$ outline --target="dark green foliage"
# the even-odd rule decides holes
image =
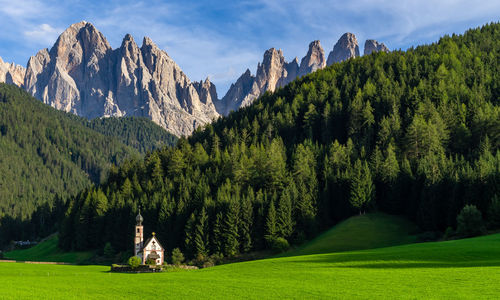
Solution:
[[[128,265],[133,269],[135,269],[141,265],[141,263],[142,263],[140,258],[136,256],[133,256],[128,259]]]
[[[115,254],[115,252],[112,246],[111,247],[111,243],[107,242],[104,247],[103,252],[104,257],[108,258],[108,259],[112,258]]]
[[[141,160],[126,161],[119,169],[112,169],[108,179],[101,186],[86,189],[71,200],[61,232],[61,245],[68,249],[100,248],[109,239],[116,251],[125,251],[132,246],[133,221],[139,205],[144,208],[146,230],[156,230],[169,251],[179,246],[190,259],[201,253],[231,255],[272,248],[271,241],[282,237],[294,244],[311,238],[319,232],[354,214],[375,209],[403,215],[417,222],[423,230],[438,234],[450,226],[456,227],[456,217],[465,203],[473,204],[487,217],[493,195],[500,194],[500,147],[498,130],[500,117],[500,23],[469,31],[461,36],[444,37],[437,43],[408,50],[379,53],[337,64],[304,77],[273,93],[266,93],[252,104],[197,130],[187,139],[181,138],[175,147],[154,151]],[[107,199],[108,207],[102,218],[93,206],[100,189]],[[103,228],[103,240],[93,240],[97,228]]]
[[[269,205],[266,221],[266,232],[265,239],[270,243],[276,239],[277,235],[276,211],[275,206],[273,201],[271,201]]]
[[[288,242],[285,238],[279,237],[278,238],[274,238],[271,242],[271,249],[276,252],[279,253],[286,251],[289,247],[289,243]]]
[[[457,218],[457,229],[456,233],[460,236],[465,237],[471,237],[479,235],[483,232],[483,221],[481,212],[473,205],[466,205],[461,211]]]
[[[124,144],[132,147],[143,153],[164,147],[165,146],[173,146],[177,141],[177,137],[171,134],[161,127],[150,120],[145,118],[135,117],[124,117],[118,118],[112,117],[110,118],[99,118],[86,122],[85,122],[87,126],[100,133],[110,137],[115,137]]]
[[[500,228],[500,198],[498,195],[494,195],[491,201],[491,203],[488,210],[489,220],[489,227],[496,229]]]
[[[136,150],[121,143],[115,138],[102,135],[87,127],[88,120],[52,108],[29,96],[26,92],[12,85],[0,84],[0,147],[0,245],[4,245],[11,240],[32,239],[36,237],[45,236],[57,230],[56,223],[64,213],[64,198],[75,194],[94,183],[98,183],[105,178],[110,167],[138,154]]]
[[[349,200],[352,206],[359,210],[360,214],[365,211],[367,206],[372,200],[374,196],[374,187],[371,175],[371,172],[368,166],[367,162],[362,162],[359,160],[357,160],[353,168],[353,175],[351,175],[350,194]]]
[[[175,265],[181,265],[184,261],[184,256],[182,252],[181,252],[179,248],[174,248],[172,251],[172,257],[171,255],[172,263]]]

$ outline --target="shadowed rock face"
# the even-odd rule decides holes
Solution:
[[[232,84],[226,95],[220,100],[216,102],[217,111],[222,115],[226,115],[233,111],[237,110],[238,108],[250,105],[254,100],[267,91],[273,92],[278,88],[286,85],[298,77],[303,76],[326,66],[324,52],[319,41],[314,41],[309,46],[309,50],[305,57],[301,60],[300,67],[297,58],[289,63],[285,61],[282,51],[271,48],[264,53],[263,62],[258,64],[256,76],[252,76],[248,68],[245,73],[237,80],[235,84]]]
[[[301,61],[300,68],[298,74],[299,77],[306,75],[320,69],[325,68],[326,64],[325,54],[319,40],[317,40],[310,43],[308,52],[305,57]]]
[[[43,49],[29,59],[24,84],[25,89],[39,99],[56,108],[90,118],[106,116],[140,116],[147,117],[176,135],[189,135],[197,126],[205,124],[219,116],[212,101],[216,95],[215,87],[208,80],[204,84],[192,83],[167,53],[159,49],[149,38],[144,38],[141,48],[137,45],[131,35],[126,35],[120,48],[113,50],[103,35],[89,22],[80,22],[69,27],[58,39],[50,51]]]
[[[0,57],[0,82],[5,83],[17,85],[17,86],[22,87],[24,80],[26,70],[23,66],[16,65],[13,63],[8,63],[4,62]]]
[[[341,62],[351,58],[359,57],[360,56],[358,43],[356,38],[354,34],[350,33],[344,33],[338,41],[334,46],[333,50],[329,54],[327,64],[329,66],[335,63]]]
[[[282,51],[271,48],[264,53],[263,62],[258,64],[256,76],[252,76],[248,68],[245,73],[232,85],[226,94],[221,100],[217,102],[217,109],[220,114],[225,115],[242,107],[248,106],[257,98],[266,91],[274,91],[279,87],[285,85],[296,77],[298,66],[296,61],[289,64],[285,62]]]
[[[370,40],[366,40],[364,48],[364,55],[368,55],[372,53],[373,52],[378,52],[382,51],[385,52],[389,52],[389,50],[384,43],[380,43],[375,40],[369,39]]]

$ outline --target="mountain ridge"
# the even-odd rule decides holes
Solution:
[[[221,116],[250,104],[265,92],[272,92],[296,79],[336,62],[359,56],[359,49],[356,55],[342,55],[332,56],[335,51],[353,53],[351,39],[357,42],[353,34],[344,34],[330,53],[328,62],[325,58],[325,53],[319,40],[311,42],[307,53],[299,63],[298,58],[290,62],[285,61],[282,50],[271,48],[265,51],[262,62],[258,64],[256,74],[252,75],[248,68],[231,86],[225,95],[219,101],[216,87],[208,78],[204,81],[191,81],[188,77],[169,55],[158,47],[150,38],[144,37],[140,47],[131,35],[126,33],[119,48],[113,49],[103,34],[90,22],[82,21],[70,26],[59,36],[51,49],[42,49],[28,59],[27,68],[5,63],[0,60],[0,82],[11,83],[23,88],[39,100],[58,109],[88,118],[134,116],[148,118],[177,136],[187,136],[199,126],[209,123]],[[379,51],[376,47],[371,51]]]

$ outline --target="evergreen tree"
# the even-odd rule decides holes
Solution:
[[[273,199],[269,205],[266,221],[266,233],[265,237],[269,244],[270,243],[277,237],[277,228],[276,211]]]
[[[293,226],[294,226],[293,222],[292,213],[292,203],[290,194],[288,190],[289,189],[285,189],[281,195],[279,200],[278,207],[276,214],[276,231],[278,236],[288,239],[291,235],[293,231]]]
[[[364,162],[358,159],[355,163],[353,169],[353,176],[351,181],[350,192],[350,197],[349,201],[354,208],[358,209],[360,214],[365,212],[368,204],[371,202],[374,196],[374,187],[372,179],[370,170],[366,161]]]

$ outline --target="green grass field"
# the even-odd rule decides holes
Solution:
[[[246,298],[260,299],[273,298],[315,298],[372,299],[376,298],[419,299],[488,299],[499,298],[500,291],[500,234],[476,238],[442,242],[413,244],[383,248],[336,253],[286,257],[231,264],[193,271],[185,271],[156,274],[119,274],[107,272],[109,267],[97,266],[35,265],[15,263],[0,263],[1,298],[57,298],[72,299],[90,298],[94,299],[156,297],[167,298],[212,298],[223,299]]]
[[[64,262],[76,264],[83,263],[87,261],[93,256],[93,252],[64,252],[57,247],[58,243],[57,235],[54,235],[37,245],[31,248],[27,249],[17,250],[5,253],[6,259],[10,259],[20,261]]]
[[[398,216],[394,216],[382,213],[374,213],[352,217],[342,222],[320,235],[310,242],[284,255],[289,256],[327,253],[354,250],[370,249],[412,243],[416,241],[415,234],[418,230],[417,226],[406,219]]]

